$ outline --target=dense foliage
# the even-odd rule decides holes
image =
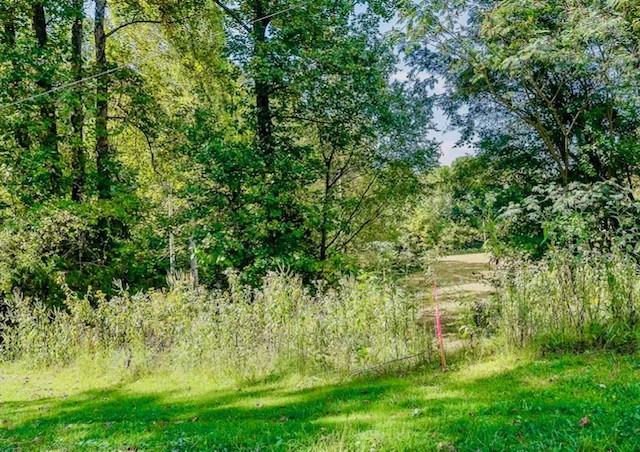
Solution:
[[[441,102],[471,134],[473,130],[484,140],[494,144],[499,139],[502,148],[512,146],[524,155],[517,160],[525,164],[525,156],[533,157],[542,170],[549,171],[562,182],[610,179],[631,184],[629,177],[637,171],[638,38],[637,31],[637,11],[624,2],[608,2],[596,0],[526,1],[425,1],[407,13],[412,26],[406,38],[412,64],[418,69],[431,71],[442,76],[445,88]],[[459,111],[461,105],[467,105],[466,111]]]
[[[598,267],[588,256],[618,256],[632,273],[640,255],[640,205],[636,199],[640,162],[640,58],[640,11],[633,1],[575,0],[513,0],[314,2],[171,0],[9,1],[0,6],[0,297],[33,299],[70,316],[69,296],[83,301],[86,294],[100,293],[117,303],[116,280],[131,293],[159,291],[185,271],[194,292],[229,288],[228,271],[237,272],[239,282],[258,289],[269,271],[293,271],[313,293],[319,280],[339,288],[345,273],[398,273],[429,269],[436,254],[484,249],[505,263],[538,260],[543,268],[559,256],[577,260],[575,269]],[[476,153],[437,168],[437,143],[429,137],[435,111],[442,112]],[[103,306],[100,296],[86,303],[93,309]],[[398,25],[392,33],[381,32],[391,22]],[[10,319],[17,307],[1,309]]]
[[[418,187],[417,175],[435,165],[436,148],[425,134],[430,125],[431,103],[424,84],[395,81],[397,57],[390,37],[380,33],[380,23],[393,17],[392,2],[306,2],[282,3],[263,0],[227,5],[217,1],[197,0],[187,2],[107,0],[30,2],[18,0],[4,3],[0,10],[1,100],[0,141],[2,248],[4,295],[16,289],[54,303],[61,301],[60,277],[73,289],[84,292],[91,286],[112,294],[112,281],[117,278],[138,289],[162,285],[165,275],[188,267],[200,284],[223,285],[225,269],[239,269],[248,281],[258,282],[267,271],[285,266],[312,278],[344,269],[344,255],[360,235]]]
[[[558,450],[637,450],[640,414],[637,355],[640,349],[640,0],[42,0],[0,0],[0,430],[0,450]],[[455,133],[470,153],[446,165],[438,164],[437,132]]]
[[[567,252],[557,252],[542,262],[520,262],[498,273],[498,309],[500,313],[499,327],[510,345],[518,347],[533,346],[546,351],[583,351],[589,349],[606,349],[627,352],[635,352],[639,346],[638,312],[640,301],[638,282],[639,269],[637,263],[619,253],[604,253],[592,251],[583,253],[578,260]]]
[[[623,242],[635,248],[628,238],[638,226],[633,214],[638,176],[639,137],[638,104],[640,100],[638,11],[633,2],[588,0],[532,1],[427,1],[412,4],[403,10],[408,26],[402,37],[409,65],[416,74],[430,74],[439,80],[441,89],[435,100],[462,133],[462,141],[475,144],[477,155],[453,164],[452,173],[440,172],[436,191],[428,195],[429,212],[440,212],[427,244],[439,241],[437,229],[449,231],[448,218],[460,211],[469,213],[453,223],[460,228],[476,227],[482,222],[481,232],[487,245],[498,254],[524,250],[539,256],[552,244],[572,247],[585,240],[599,240],[596,236],[606,235],[610,242]],[[569,233],[571,221],[578,230]]]
[[[52,312],[41,302],[18,295],[6,300],[9,314],[0,326],[0,355],[6,359],[18,359],[38,365],[67,364],[83,357],[100,356],[116,365],[141,371],[177,369],[204,371],[222,377],[235,377],[241,380],[261,379],[294,371],[305,373],[332,371],[350,374],[397,359],[414,356],[418,362],[429,354],[433,328],[421,319],[420,300],[386,281],[343,279],[334,290],[324,286],[316,287],[313,295],[298,278],[284,274],[268,274],[259,290],[240,285],[237,274],[229,273],[229,290],[208,292],[192,288],[188,278],[174,279],[170,290],[131,294],[122,288],[116,297],[107,299],[101,291],[79,298],[68,290],[63,309]]]

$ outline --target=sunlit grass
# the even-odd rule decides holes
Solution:
[[[640,365],[635,356],[587,355],[543,360],[525,356],[494,357],[482,362],[452,363],[452,370],[443,376],[435,366],[418,369],[406,376],[370,377],[344,382],[330,378],[290,377],[276,382],[248,385],[221,381],[202,374],[153,374],[141,378],[99,369],[89,372],[73,368],[33,372],[15,365],[0,369],[0,448],[67,450],[88,449],[199,450],[285,450],[290,449],[341,450],[434,450],[451,446],[461,450],[515,450],[593,449],[634,450],[640,431]]]
[[[374,368],[389,375],[353,377],[353,373],[327,372],[313,376],[291,375],[250,380],[229,376],[215,368],[199,365],[199,371],[161,371],[171,366],[128,366],[126,356],[86,354],[71,366],[36,371],[18,364],[0,366],[0,450],[29,449],[62,450],[349,450],[623,450],[636,450],[640,431],[640,362],[635,355],[591,354],[542,358],[531,349],[516,354],[504,352],[505,346],[494,337],[490,346],[454,352],[448,340],[449,372],[443,375],[435,362],[401,375],[397,367]],[[448,315],[459,315],[465,300],[452,301]]]

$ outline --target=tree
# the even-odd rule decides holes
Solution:
[[[78,86],[74,91],[74,102],[73,109],[70,120],[73,135],[71,144],[72,148],[71,164],[72,180],[71,200],[80,201],[85,193],[86,173],[86,154],[84,140],[84,125],[85,121],[84,108],[84,90],[82,86]],[[73,0],[72,10],[74,15],[71,36],[72,53],[71,58],[73,76],[76,82],[80,83],[84,76],[84,59],[82,49],[84,38],[83,23],[84,25],[84,4],[83,0]]]
[[[238,122],[232,139],[213,112],[200,112],[189,141],[188,151],[201,168],[204,179],[189,188],[189,202],[199,218],[216,218],[209,222],[198,221],[200,227],[196,235],[201,244],[201,264],[221,268],[229,267],[250,268],[259,273],[282,264],[313,274],[329,259],[341,252],[388,208],[394,196],[406,194],[417,172],[433,164],[434,145],[424,140],[424,132],[429,123],[430,103],[404,86],[389,82],[396,66],[391,41],[378,33],[381,16],[374,12],[357,14],[351,4],[318,3],[311,5],[303,3],[281,10],[263,2],[244,4],[235,10],[222,6],[236,32],[230,43],[240,80],[246,80],[254,108],[230,113]]]
[[[97,189],[99,197],[106,198],[111,197],[112,161],[111,151],[109,143],[108,118],[109,114],[109,89],[108,78],[106,74],[97,78],[96,87],[96,108],[95,131],[95,149],[97,176]],[[107,57],[106,53],[107,39],[105,28],[105,23],[107,0],[96,0],[95,5],[94,29],[95,67],[98,74],[104,74],[107,70]]]
[[[17,198],[30,205],[51,198],[65,192],[66,184],[63,177],[63,165],[60,146],[61,139],[58,129],[60,121],[58,107],[49,92],[61,74],[64,63],[65,37],[62,31],[54,27],[47,27],[47,19],[56,22],[64,18],[65,8],[54,9],[48,2],[33,2],[13,1],[2,6],[0,13],[3,31],[0,43],[3,60],[2,80],[0,84],[3,102],[10,105],[3,109],[0,144],[5,171],[5,187],[8,196]],[[23,98],[33,99],[27,103],[22,102]]]
[[[637,127],[637,82],[629,77],[629,60],[634,53],[634,42],[630,28],[615,8],[596,0],[530,1],[507,1],[496,2],[469,1],[460,6],[459,2],[428,2],[412,19],[414,27],[409,36],[410,45],[417,48],[412,57],[414,66],[436,71],[448,84],[446,105],[453,114],[462,104],[471,105],[467,118],[482,122],[488,110],[497,107],[514,120],[527,126],[555,167],[564,184],[571,180],[628,179],[627,174],[637,169],[637,144],[633,132]]]
[[[49,192],[54,193],[59,193],[62,186],[62,179],[58,139],[57,113],[55,104],[50,96],[43,96],[40,101],[40,118],[42,130],[40,134],[40,146],[46,168],[49,174]],[[51,45],[47,29],[47,20],[45,14],[45,5],[41,2],[35,2],[32,7],[32,24],[37,44],[36,50],[38,70],[36,81],[37,86],[45,93],[51,90],[52,86],[51,74],[45,65],[49,56],[49,46]]]
[[[95,0],[88,9],[81,0],[29,2],[16,0],[0,10],[2,56],[0,82],[3,114],[0,118],[0,140],[2,171],[0,249],[9,250],[0,262],[8,270],[3,289],[20,288],[38,297],[56,299],[64,294],[57,280],[63,275],[70,288],[84,292],[90,286],[109,292],[116,277],[137,288],[159,283],[167,272],[187,268],[204,283],[216,285],[227,267],[241,270],[256,283],[265,272],[284,265],[313,278],[331,266],[377,222],[416,187],[418,174],[434,165],[435,145],[424,138],[432,109],[423,84],[393,82],[396,63],[392,40],[379,32],[381,21],[392,17],[392,2],[371,0],[364,9],[353,2],[283,2],[256,0],[227,5],[218,0],[161,1],[127,0]],[[42,236],[46,242],[16,248],[16,243],[32,240]]]

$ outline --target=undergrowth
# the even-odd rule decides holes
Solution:
[[[284,373],[302,373],[332,371],[349,374],[364,368],[409,356],[425,356],[431,348],[433,328],[420,320],[418,299],[386,281],[345,278],[333,289],[319,284],[309,289],[295,275],[271,273],[265,278],[262,287],[255,289],[242,285],[235,274],[229,274],[229,289],[209,291],[191,288],[187,280],[174,279],[168,290],[153,290],[131,294],[121,287],[118,295],[110,298],[99,292],[80,297],[68,290],[64,309],[52,310],[42,302],[16,294],[4,302],[1,347],[1,359],[25,362],[34,366],[63,365],[82,358],[109,358],[127,368],[143,372],[161,368],[176,370],[200,369],[220,376],[256,380]]]
[[[640,307],[640,267],[635,259],[620,252],[603,253],[596,250],[589,250],[576,254],[565,251],[552,253],[540,262],[511,262],[496,274],[497,293],[496,297],[500,331],[510,345],[520,347],[531,347],[546,352],[579,352],[589,349],[604,349],[622,352],[633,352],[637,350],[640,337],[640,329],[638,325],[638,311]]]

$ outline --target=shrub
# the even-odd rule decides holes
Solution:
[[[45,300],[49,306],[61,307],[65,296],[61,281],[83,294],[91,287],[111,293],[113,279],[126,278],[131,285],[142,287],[161,284],[166,270],[164,261],[156,258],[162,245],[142,220],[144,210],[137,198],[121,196],[110,200],[99,200],[83,203],[62,202],[46,204],[15,216],[4,222],[0,234],[0,296],[7,296],[17,290],[26,296]]]
[[[636,201],[631,191],[611,181],[586,184],[574,182],[564,186],[553,184],[534,187],[532,194],[519,203],[512,203],[504,209],[499,218],[500,235],[518,250],[525,250],[538,257],[554,247],[577,250],[586,247],[604,249],[615,247],[623,248],[628,253],[640,255],[640,202]]]
[[[399,239],[406,249],[410,249],[417,255],[422,255],[432,250],[436,250],[441,253],[447,253],[464,250],[481,248],[483,241],[483,236],[480,229],[470,224],[469,217],[474,218],[479,214],[469,207],[467,212],[463,212],[461,204],[455,204],[451,194],[433,195],[423,198],[407,213],[407,217],[401,228],[402,235]]]
[[[523,261],[505,263],[507,268],[499,271],[496,278],[498,307],[500,311],[501,330],[509,344],[517,346],[533,346],[550,351],[579,351],[591,348],[602,348],[623,351],[634,351],[638,344],[639,333],[637,318],[640,301],[640,267],[634,259],[617,251],[604,253],[592,249],[576,255],[569,251],[555,252],[539,262]]]
[[[358,251],[357,256],[359,260],[358,265],[361,270],[368,271],[375,273],[398,272],[408,273],[423,268],[428,260],[425,252],[423,255],[417,255],[409,249],[405,248],[394,242],[384,241],[371,241],[363,245]]]
[[[295,275],[271,273],[265,278],[262,287],[257,289],[239,284],[237,274],[230,273],[228,291],[208,291],[192,288],[184,278],[171,281],[170,290],[152,290],[131,295],[121,288],[120,294],[109,299],[102,292],[80,298],[69,290],[65,302],[66,309],[48,310],[43,303],[17,294],[6,300],[7,313],[2,324],[2,355],[3,359],[24,360],[39,365],[68,362],[84,354],[126,356],[125,364],[144,367],[165,365],[183,369],[207,369],[223,375],[254,379],[284,372],[332,371],[349,372],[429,350],[433,331],[419,321],[417,300],[398,288],[381,281],[344,278],[334,289],[318,284],[312,292]]]

